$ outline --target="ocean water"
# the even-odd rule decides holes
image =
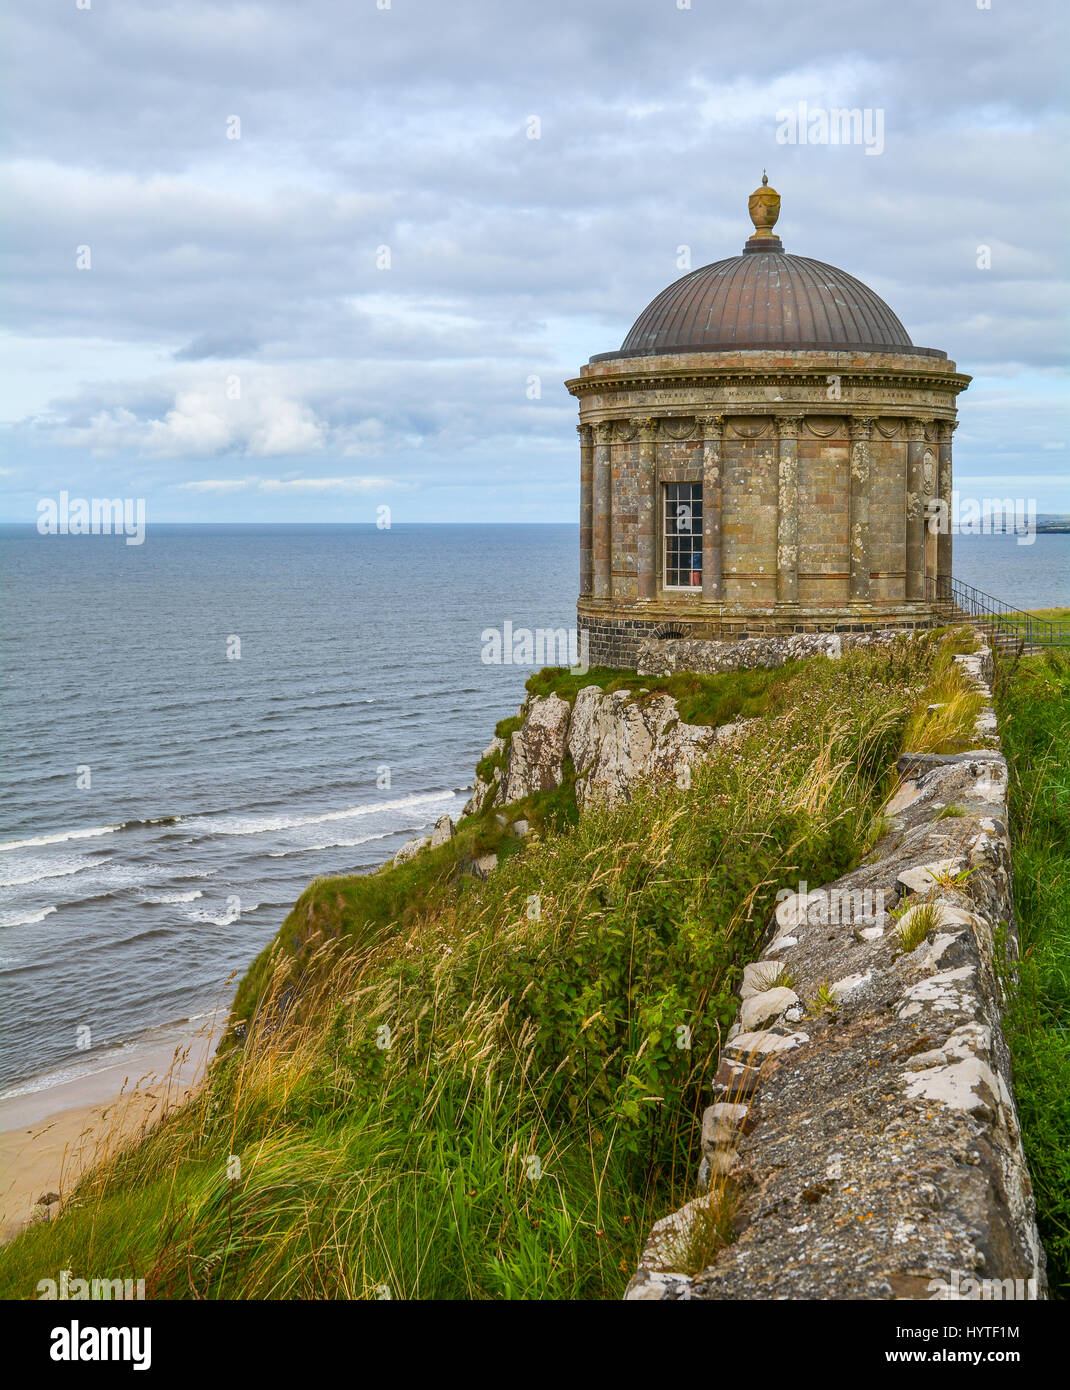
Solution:
[[[1070,533],[1044,533],[1035,535],[1031,543],[1019,544],[1019,540],[1029,540],[1011,535],[954,536],[952,572],[955,577],[1015,607],[1027,609],[1070,606]]]
[[[228,977],[249,965],[312,877],[367,871],[447,811],[456,818],[495,723],[517,709],[529,670],[481,662],[481,632],[488,627],[572,628],[578,575],[576,526],[216,526],[154,526],[141,547],[117,537],[40,537],[32,527],[0,527],[0,591],[3,601],[0,731],[5,766],[0,842],[0,1099],[44,1090],[85,1074],[110,1072],[143,1041],[205,1015],[229,995]],[[1070,536],[1039,536],[1031,547],[1004,536],[955,539],[955,573],[985,591],[1027,608],[1070,603]]]
[[[516,711],[529,669],[482,664],[480,633],[487,627],[574,627],[579,545],[575,526],[194,526],[156,525],[139,547],[112,536],[39,536],[33,528],[0,527],[0,592],[3,596],[2,741],[5,783],[0,829],[0,1098],[107,1067],[147,1031],[206,1014],[273,934],[302,890],[316,876],[359,872],[378,864],[446,812],[457,817],[496,721]],[[240,659],[228,659],[228,638],[240,637]]]

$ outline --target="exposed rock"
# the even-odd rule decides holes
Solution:
[[[523,725],[511,735],[506,773],[498,800],[505,804],[519,800],[532,793],[550,790],[559,785],[563,778],[563,766],[571,712],[568,702],[554,694],[544,697],[532,697]]]
[[[492,800],[500,785],[497,775],[488,783],[483,782],[477,775],[473,785],[472,795],[466,803],[462,810],[462,817],[479,814],[487,803],[488,797]]]
[[[800,1001],[793,990],[783,987],[776,987],[755,995],[745,1000],[742,1005],[740,1015],[741,1027],[746,1031],[752,1031],[768,1021],[779,1017]]]
[[[776,981],[783,973],[784,967],[780,962],[768,960],[745,965],[740,994],[741,999],[745,1001],[773,987]],[[780,938],[781,941],[788,941],[788,938]]]
[[[948,1062],[947,1053],[941,1049],[936,1049],[913,1055],[908,1064],[908,1070],[924,1070],[931,1067],[946,1066]]]
[[[432,840],[431,836],[426,835],[411,839],[401,846],[394,856],[392,861],[396,865],[401,864],[413,858],[424,849],[430,847]]]
[[[430,839],[430,848],[436,848],[447,843],[453,838],[455,830],[454,823],[447,813],[438,819],[434,827]]]
[[[480,813],[486,805],[492,804],[500,788],[501,782],[500,772],[496,770],[489,780],[485,781],[477,774],[474,782],[472,795],[466,803],[462,811],[462,817]],[[482,753],[480,760],[481,762],[502,752],[506,746],[504,740],[496,735]]]
[[[524,818],[519,818],[511,824],[510,828],[513,835],[518,838],[524,838],[530,833],[531,827],[529,821]]]
[[[594,684],[580,690],[572,706],[555,694],[532,698],[521,708],[522,726],[511,734],[508,746],[497,737],[484,753],[484,758],[504,751],[504,768],[486,782],[478,777],[463,814],[476,814],[495,804],[508,805],[533,793],[551,790],[564,780],[564,760],[570,757],[577,771],[576,796],[581,810],[589,800],[613,804],[629,799],[635,787],[669,779],[686,788],[695,766],[703,758],[737,736],[750,721],[715,728],[687,724],[680,719],[675,700],[665,693],[639,698],[629,690],[607,693]]]
[[[962,858],[954,857],[908,868],[900,873],[897,880],[909,893],[924,894],[933,890],[939,880],[949,876],[953,877],[965,867]]]
[[[750,1111],[750,1106],[742,1103],[719,1102],[707,1108],[703,1116],[701,1140],[704,1151],[735,1143]]]
[[[576,696],[568,737],[568,750],[577,771],[576,794],[581,810],[589,800],[613,805],[630,798],[633,787],[671,780],[688,787],[695,764],[738,734],[739,725],[712,727],[692,725],[681,722],[675,700],[665,693],[635,700],[629,691],[606,693],[594,685],[582,688]]]
[[[489,853],[475,859],[472,863],[472,871],[477,878],[487,879],[498,866],[498,856],[494,853]]]

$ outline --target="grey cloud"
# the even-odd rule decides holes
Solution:
[[[185,421],[181,392],[204,404],[227,370],[274,372],[271,398],[295,413],[281,442],[317,441],[316,477],[344,475],[323,458],[380,456],[369,475],[415,474],[433,454],[438,485],[543,467],[542,487],[567,491],[575,470],[574,406],[560,384],[590,354],[615,347],[644,305],[677,274],[677,247],[690,246],[694,266],[736,253],[749,230],[744,203],[764,164],[785,199],[780,228],[788,249],[845,267],[885,296],[919,344],[943,348],[974,375],[1032,382],[1064,363],[1067,266],[1056,230],[1065,222],[1064,6],[1055,0],[983,10],[914,0],[846,9],[836,0],[675,7],[671,0],[552,0],[516,7],[485,0],[396,0],[389,11],[342,2],[227,4],[188,0],[181,6],[26,7],[9,24],[9,127],[4,182],[9,330],[27,340],[125,343],[142,355],[142,371],[123,380],[59,372],[49,402],[14,429],[11,450],[86,447],[97,419],[113,442],[163,436],[151,422]],[[802,101],[883,108],[886,152],[776,143],[777,107]],[[997,468],[1022,397],[979,384],[963,401],[962,443]],[[260,420],[194,432],[200,456],[241,457]],[[1058,433],[1059,395],[1043,393],[1044,436]],[[543,377],[543,400],[526,403],[522,384],[531,372]],[[91,246],[93,270],[75,270],[75,247]],[[241,116],[241,140],[226,140],[226,119]],[[541,118],[541,139],[525,138],[527,116]],[[991,246],[992,269],[977,269],[978,246]],[[376,269],[379,246],[390,246],[391,270]]]
[[[202,334],[174,353],[174,360],[178,362],[192,362],[210,359],[228,359],[249,357],[254,353],[259,345],[254,337],[231,332],[210,330]]]

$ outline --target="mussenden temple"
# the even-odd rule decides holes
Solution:
[[[935,506],[950,506],[956,397],[970,382],[942,350],[914,346],[899,318],[871,289],[839,268],[786,252],[775,232],[781,199],[764,177],[748,202],[754,229],[741,254],[695,270],[668,286],[643,310],[618,350],[595,355],[566,386],[579,399],[581,472],[579,628],[589,631],[591,663],[634,668],[638,643],[648,637],[734,638],[770,634],[929,625],[951,574],[951,533],[926,524]]]

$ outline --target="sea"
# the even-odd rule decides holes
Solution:
[[[179,1037],[228,1003],[236,978],[272,938],[301,892],[314,877],[366,873],[445,813],[457,818],[497,721],[516,712],[531,668],[483,662],[486,630],[573,628],[578,575],[578,534],[575,525],[155,525],[138,546],[119,536],[40,536],[33,526],[0,525],[0,730],[4,786],[0,828],[0,1102],[34,1095],[45,1113],[49,1094],[136,1061],[148,1044]],[[1070,535],[1041,534],[1028,546],[1011,536],[956,537],[956,576],[1018,607],[1070,605]]]

